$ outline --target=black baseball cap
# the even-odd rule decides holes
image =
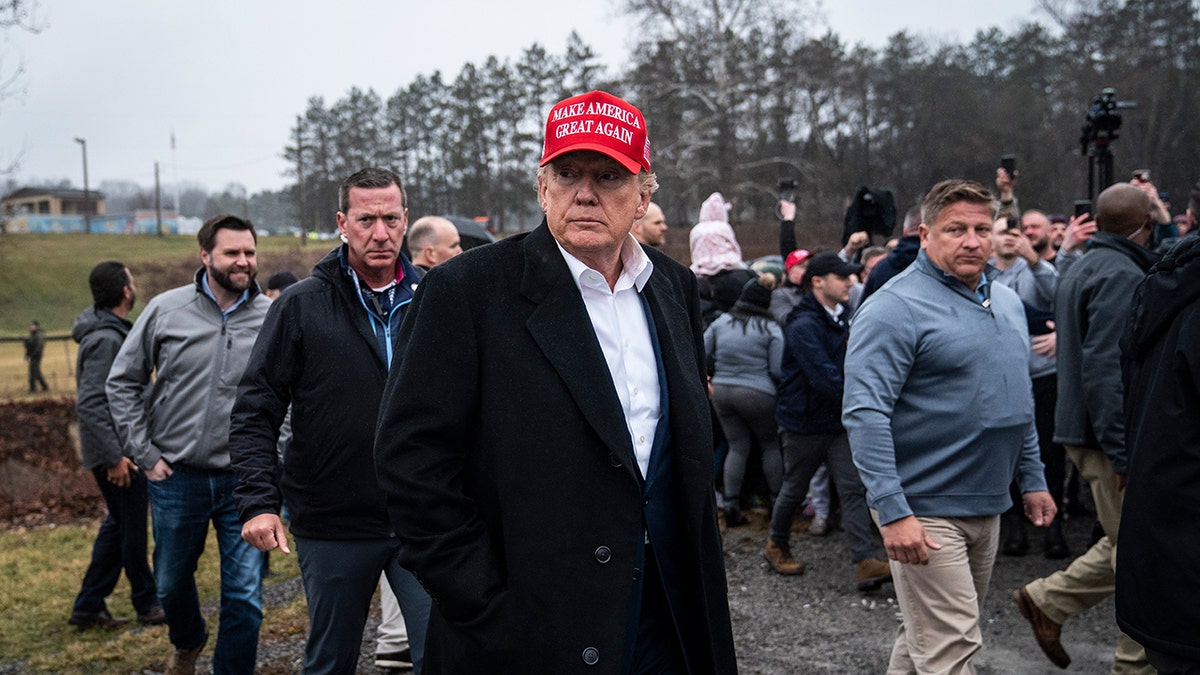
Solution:
[[[859,273],[864,268],[860,265],[844,261],[834,252],[822,252],[814,255],[809,261],[805,275],[806,279],[829,274],[835,274],[839,276],[846,277]]]

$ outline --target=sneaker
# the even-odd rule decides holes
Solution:
[[[380,668],[386,668],[403,669],[412,668],[413,666],[410,648],[407,647],[399,651],[383,653],[376,653],[375,658],[375,665]]]
[[[856,566],[856,571],[858,583],[857,587],[859,591],[872,591],[877,590],[885,583],[890,583],[892,579],[890,564],[886,561],[873,558],[869,558],[858,562]]]
[[[208,640],[208,635],[206,632],[203,641],[198,647],[187,649],[183,649],[177,648],[171,658],[164,675],[194,675],[195,671],[196,662]]]
[[[790,551],[790,547],[786,543],[782,544],[769,539],[764,550],[764,555],[771,566],[777,573],[784,575],[798,575],[803,573],[805,567],[793,557]]]
[[[828,521],[826,519],[819,516],[814,516],[808,528],[808,532],[811,536],[822,537],[828,533],[829,529]]]

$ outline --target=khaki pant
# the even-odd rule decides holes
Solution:
[[[929,551],[929,565],[905,564],[891,561],[894,586],[903,617],[893,648],[887,673],[893,675],[924,673],[971,674],[975,672],[971,659],[982,646],[979,618],[988,589],[999,538],[999,516],[955,518],[918,517],[926,532],[943,548]]]
[[[1094,606],[1113,594],[1115,590],[1115,566],[1123,493],[1117,490],[1116,477],[1109,459],[1104,451],[1067,445],[1067,453],[1091,488],[1098,518],[1107,535],[1065,569],[1025,586],[1031,599],[1047,617],[1061,625],[1072,615]],[[1116,675],[1131,673],[1151,675],[1157,672],[1148,664],[1143,648],[1125,633],[1120,633],[1112,672]]]

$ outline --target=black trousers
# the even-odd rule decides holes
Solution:
[[[130,582],[132,605],[138,614],[145,614],[158,605],[155,580],[148,561],[147,546],[148,499],[146,479],[141,471],[132,473],[130,487],[121,488],[109,482],[104,467],[91,470],[107,505],[108,514],[101,526],[93,547],[92,557],[73,607],[73,611],[88,614],[96,614],[107,609],[105,599],[112,593],[123,569]]]

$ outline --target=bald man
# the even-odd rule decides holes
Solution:
[[[1052,662],[1065,669],[1071,660],[1060,641],[1061,625],[1070,616],[1097,604],[1114,592],[1116,554],[1128,457],[1125,444],[1120,338],[1131,310],[1134,291],[1158,256],[1147,248],[1155,225],[1149,197],[1138,187],[1121,182],[1103,191],[1095,201],[1097,231],[1088,252],[1062,276],[1055,298],[1058,393],[1053,441],[1064,445],[1069,456],[1091,487],[1098,518],[1106,535],[1065,569],[1013,591],[1013,597],[1024,617],[1030,622],[1037,643]],[[1113,668],[1113,673],[1153,673],[1141,646],[1123,633],[1119,637]]]
[[[419,219],[410,227],[408,235],[408,245],[414,265],[427,270],[462,253],[461,242],[457,229],[452,222],[445,218],[436,216],[426,216]]]
[[[634,221],[631,231],[637,241],[645,245],[653,247],[661,247],[665,241],[665,232],[668,228],[662,209],[656,204],[651,202],[643,217]]]

